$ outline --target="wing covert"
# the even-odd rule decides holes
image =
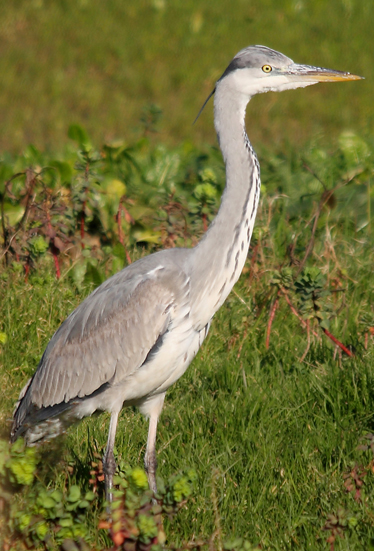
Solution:
[[[120,278],[111,285],[100,287],[85,300],[65,321],[55,333],[45,351],[29,388],[31,402],[38,407],[47,407],[79,397],[89,396],[105,383],[116,384],[130,375],[140,367],[159,338],[166,330],[173,317],[173,309],[180,293],[185,294],[189,283],[188,279],[182,271],[161,267],[141,276],[137,275],[122,282]]]

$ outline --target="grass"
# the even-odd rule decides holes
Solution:
[[[249,259],[239,283],[215,318],[207,340],[186,374],[168,393],[158,432],[159,474],[165,479],[180,469],[194,467],[198,473],[197,492],[171,524],[166,520],[168,540],[179,545],[198,536],[209,538],[218,528],[217,550],[220,537],[240,536],[267,549],[370,549],[374,538],[374,458],[370,450],[357,449],[363,436],[373,431],[374,372],[373,311],[374,289],[372,279],[373,254],[370,183],[372,173],[371,142],[351,133],[342,133],[331,155],[318,143],[286,152],[263,151],[261,157],[264,188]],[[122,220],[123,242],[132,260],[162,246],[193,244],[217,207],[224,178],[222,164],[215,150],[157,147],[143,140],[126,149],[102,149],[102,156],[91,151],[89,159],[73,148],[55,158],[29,148],[24,155],[7,159],[6,172],[17,173],[34,163],[35,167],[59,166],[55,171],[37,171],[35,182],[23,174],[1,189],[9,237],[15,236],[0,272],[1,333],[8,340],[0,346],[0,384],[4,391],[0,412],[4,439],[8,433],[12,408],[21,387],[34,370],[45,347],[56,328],[93,287],[126,262],[115,217],[123,203],[134,218],[134,225]],[[51,467],[40,476],[47,486],[64,488],[66,480],[88,486],[85,470],[94,449],[102,450],[105,445],[109,418],[104,414],[71,427],[66,437],[46,448],[44,462]],[[327,338],[312,311],[309,340],[305,325],[311,310],[305,310],[304,323],[293,314],[284,296],[286,267],[294,282],[314,233],[314,243],[304,268],[317,269],[323,280],[322,310],[329,316],[329,331],[355,354],[350,358]],[[142,464],[148,423],[131,408],[121,414],[116,443],[118,457],[134,466]],[[62,277],[57,280],[51,239],[46,232],[49,211],[52,226],[67,246],[56,253]],[[302,305],[292,283],[287,293],[301,317]],[[90,523],[94,545],[110,544],[95,532],[97,514]],[[132,202],[121,203],[118,178]],[[27,190],[33,185],[33,204],[26,206]],[[27,209],[28,219],[23,227],[19,221]],[[266,347],[271,311],[275,313]],[[81,231],[81,211],[85,212],[83,237]],[[325,189],[336,190],[327,198]],[[63,179],[68,166],[70,178]],[[280,305],[274,311],[276,296]],[[16,216],[12,207],[21,209]]]
[[[208,0],[177,2],[162,0],[112,0],[109,4],[96,0],[46,2],[42,0],[22,1],[4,4],[0,26],[0,72],[2,76],[2,90],[0,98],[0,116],[2,123],[0,150],[18,152],[31,143],[43,150],[60,151],[62,144],[67,144],[67,128],[73,121],[86,127],[96,144],[124,137],[131,144],[143,129],[140,120],[154,103],[163,113],[158,129],[157,141],[174,145],[186,139],[200,145],[214,139],[210,108],[193,128],[192,123],[206,97],[234,54],[249,44],[264,44],[279,50],[297,61],[351,71],[365,76],[367,81],[352,84],[314,87],[308,93],[309,109],[305,109],[305,91],[296,91],[278,96],[267,95],[256,99],[257,109],[252,113],[251,136],[255,143],[272,144],[288,141],[293,145],[303,143],[316,134],[329,136],[328,142],[337,137],[342,127],[370,135],[373,122],[371,93],[374,7],[371,0],[332,0],[328,2],[256,0],[250,2],[221,0],[213,5]]]
[[[307,344],[296,322],[285,307],[274,321],[273,342],[268,352],[264,352],[264,323],[244,335],[246,307],[233,295],[219,313],[208,341],[184,378],[169,393],[158,431],[159,471],[163,478],[182,468],[192,466],[198,471],[198,492],[193,501],[173,524],[171,537],[179,543],[195,534],[207,537],[216,529],[211,496],[213,484],[218,499],[222,530],[227,535],[240,535],[271,549],[288,549],[294,545],[325,549],[324,535],[321,531],[327,515],[344,506],[358,518],[358,529],[347,532],[350,549],[358,549],[373,536],[371,517],[373,479],[368,473],[363,502],[358,504],[345,490],[343,474],[357,462],[367,465],[372,458],[357,451],[360,436],[373,429],[373,349],[361,350],[357,358],[338,361],[330,344],[314,345],[303,363],[298,360]],[[25,343],[21,348],[12,344],[3,353],[5,372],[2,377],[2,387],[8,389],[4,411],[10,413],[11,404],[53,330],[78,300],[71,301],[71,290],[60,285],[57,302],[55,281],[48,281],[37,287],[18,284],[16,293],[10,295],[4,310],[12,314],[5,317],[17,327],[9,327],[10,340]],[[95,441],[99,450],[105,445],[108,417],[103,415],[96,419],[90,419],[70,430],[63,454],[65,461],[88,461],[91,442]],[[117,436],[117,453],[132,465],[141,464],[147,427],[140,415],[128,410],[122,414]],[[57,467],[52,475],[53,484],[61,485],[61,467]],[[22,312],[22,320],[15,320],[14,311]],[[236,290],[243,294],[246,288]]]

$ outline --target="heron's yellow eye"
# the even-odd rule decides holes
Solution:
[[[266,65],[262,66],[262,68],[263,72],[268,73],[270,73],[272,71],[272,67],[269,65]]]

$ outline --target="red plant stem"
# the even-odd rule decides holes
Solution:
[[[354,354],[347,348],[338,340],[326,329],[323,329],[323,330],[327,337],[328,337],[338,346],[350,357],[354,357]],[[286,291],[283,289],[281,290],[293,314],[296,315],[304,327],[307,327],[307,323],[303,320],[294,307],[291,302]],[[311,330],[314,335],[314,336],[318,337],[318,335],[315,331]]]
[[[83,240],[85,235],[84,224],[86,215],[85,211],[86,203],[86,198],[83,201],[82,206],[81,217],[80,226],[81,244],[83,250],[85,247],[85,243],[84,245]],[[86,165],[85,170],[85,174],[84,178],[85,178],[86,185],[84,189],[84,197],[88,197],[87,196],[88,185],[89,169],[89,162],[87,162]]]
[[[122,212],[123,210],[127,211],[126,210],[120,203],[119,205],[116,217],[118,228],[118,232],[119,240],[123,247],[124,248],[127,261],[128,264],[131,264],[132,262],[131,258],[125,245],[123,231],[121,222]]]
[[[26,261],[25,268],[25,284],[26,282],[27,284],[30,271],[30,257],[28,256]]]
[[[208,227],[207,222],[207,216],[204,212],[202,215],[203,225],[204,232],[206,232]]]
[[[329,338],[339,347],[350,357],[354,357],[354,354],[337,339],[326,329],[324,327],[323,330],[327,337]]]
[[[125,247],[124,242],[123,230],[122,227],[121,223],[122,211],[121,204],[119,204],[119,205],[116,218],[118,227],[118,234],[120,243]]]
[[[277,297],[274,302],[270,312],[269,319],[267,327],[267,333],[265,346],[267,350],[269,347],[270,336],[272,323],[274,319],[277,307],[278,307],[279,303],[279,297],[280,291],[278,291],[278,293]]]
[[[128,264],[131,264],[132,262],[131,258],[126,248],[125,249],[125,253]]]
[[[53,236],[50,240],[50,249],[52,253],[54,261],[57,279],[61,278],[61,273],[59,265],[58,256],[58,250],[54,243],[54,239]],[[46,213],[48,230],[50,235],[53,235],[53,231],[50,218],[50,213],[48,209],[47,208]]]
[[[257,243],[253,249],[253,252],[250,264],[250,270],[249,281],[249,285],[251,285],[253,278],[253,271],[254,265],[256,261],[259,245],[259,243]]]
[[[84,245],[83,241],[85,234],[84,226],[85,216],[85,212],[86,200],[84,200],[82,206],[81,216],[80,227],[80,234],[82,242],[81,244],[83,250],[85,247],[85,243]]]
[[[307,324],[299,314],[295,308],[292,304],[290,300],[286,290],[282,287],[281,291],[287,302],[292,312],[299,320],[303,327],[307,327]],[[311,331],[315,337],[319,338],[319,335],[313,330],[311,330]]]
[[[58,250],[52,242],[51,244],[51,250],[53,257],[55,266],[56,274],[57,279],[60,279],[61,275],[61,273],[58,258],[58,254],[57,252]]]

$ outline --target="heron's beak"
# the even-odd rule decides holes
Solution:
[[[287,75],[292,76],[303,81],[316,83],[320,82],[351,81],[363,79],[363,77],[349,73],[318,67],[296,64],[291,64],[286,71]]]

